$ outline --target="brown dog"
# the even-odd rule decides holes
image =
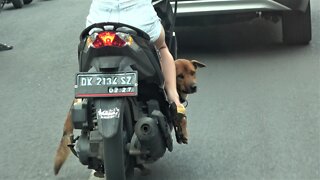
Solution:
[[[186,100],[188,94],[196,93],[197,89],[196,78],[196,72],[198,68],[206,67],[206,65],[196,60],[178,59],[175,62],[177,79],[176,77],[177,89],[177,91],[179,95],[180,99],[180,102],[184,103]],[[180,125],[181,125],[183,137],[182,141],[184,144],[188,144],[187,122],[186,118],[183,118]]]
[[[196,74],[197,68],[207,67],[206,66],[206,65],[196,60],[178,59],[175,62],[177,78],[177,91],[180,97],[180,102],[185,102],[188,94],[196,93],[197,89],[196,78]]]
[[[71,110],[69,110],[64,125],[63,131],[63,135],[61,139],[60,144],[56,152],[56,154],[54,162],[54,174],[57,175],[60,169],[70,153],[70,149],[67,145],[71,144],[71,137],[73,134],[73,126],[71,116]],[[74,102],[76,101],[75,99]]]
[[[206,65],[195,60],[179,59],[175,61],[177,78],[177,90],[179,95],[182,102],[186,101],[187,94],[191,94],[196,92],[197,88],[196,83],[196,72],[197,68],[205,67]],[[70,149],[68,146],[71,142],[71,137],[73,134],[73,126],[71,116],[71,111],[69,111],[66,118],[63,130],[63,135],[61,139],[60,144],[57,150],[54,162],[54,174],[57,175],[60,169],[70,153]],[[184,143],[187,143],[187,124],[185,118],[181,123],[182,130],[183,136],[184,134],[185,139]],[[77,103],[80,99],[75,99],[72,103]]]

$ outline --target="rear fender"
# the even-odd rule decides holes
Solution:
[[[119,128],[123,115],[124,111],[123,113],[124,108],[125,98],[99,98],[94,100],[95,107],[96,109],[96,113],[99,133],[105,138],[110,138],[114,136],[120,129]]]

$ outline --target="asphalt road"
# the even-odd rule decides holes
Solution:
[[[320,1],[312,0],[313,39],[309,46],[286,46],[281,44],[280,23],[276,24],[259,20],[251,22],[208,28],[189,29],[188,33],[182,31],[178,32],[180,42],[179,57],[198,60],[208,65],[198,71],[198,93],[190,96],[188,109],[190,139],[188,145],[175,144],[173,152],[167,154],[159,161],[149,166],[152,171],[151,175],[144,177],[137,175],[136,179],[145,180],[208,180],[214,179],[229,180],[255,180],[259,179],[272,180],[314,180],[320,178],[320,24]],[[73,88],[74,74],[77,70],[77,46],[79,34],[84,27],[90,1],[67,0],[35,1],[19,10],[13,9],[9,3],[0,14],[0,42],[14,45],[14,50],[0,52],[0,97],[1,101],[0,116],[0,180],[87,180],[91,171],[82,166],[75,157],[71,156],[56,178],[53,174],[53,158],[62,134],[63,123],[73,96]]]

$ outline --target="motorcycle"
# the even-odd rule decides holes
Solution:
[[[164,88],[164,79],[160,66],[159,55],[154,45],[150,43],[148,34],[134,27],[119,23],[98,23],[88,27],[80,34],[80,42],[78,51],[79,71],[76,75],[75,82],[75,98],[77,99],[71,109],[71,115],[74,128],[81,130],[81,135],[76,138],[72,137],[72,142],[69,146],[81,163],[96,171],[96,176],[103,176],[109,180],[126,180],[134,175],[134,168],[142,168],[144,164],[155,162],[164,155],[167,149],[171,152],[173,148],[173,139],[171,134],[174,129],[177,142],[181,141],[181,133],[177,121],[177,113],[175,104],[169,104]],[[175,57],[176,47],[176,39],[173,29],[175,16],[169,0],[153,2],[158,15],[162,18],[167,37],[166,41]]]

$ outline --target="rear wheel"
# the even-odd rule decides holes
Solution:
[[[24,2],[22,1],[24,0],[12,0],[12,3],[14,7],[18,9],[23,7]]]
[[[134,169],[134,159],[130,156],[128,151],[126,147],[130,141],[133,133],[127,122],[131,122],[132,118],[130,110],[127,103],[123,103],[123,107],[120,108],[124,110],[121,114],[119,119],[121,122],[118,130],[115,136],[111,138],[105,138],[103,142],[104,142],[104,162],[105,176],[106,180],[125,180],[133,175]]]
[[[292,11],[284,12],[283,14],[282,21],[283,39],[284,43],[291,44],[307,44],[310,42],[311,38],[311,20],[310,5],[310,1],[305,12],[296,11]]]

